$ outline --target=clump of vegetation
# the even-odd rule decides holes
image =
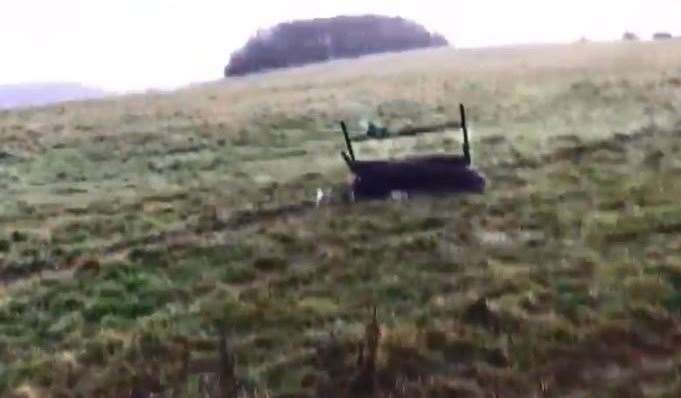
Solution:
[[[253,267],[261,271],[268,272],[278,271],[282,271],[286,269],[288,265],[288,261],[286,259],[277,257],[262,257],[255,260],[253,264]]]

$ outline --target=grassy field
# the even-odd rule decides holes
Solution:
[[[197,86],[171,93],[139,95],[28,110],[0,112],[0,397],[127,397],[131,387],[166,391],[159,396],[200,397],[199,386],[214,386],[218,362],[220,325],[224,325],[237,377],[246,397],[361,396],[347,391],[357,379],[359,343],[363,341],[375,306],[381,333],[376,349],[377,396],[412,397],[681,397],[681,41],[651,43],[602,43],[467,50],[438,49],[336,62]],[[457,119],[460,101],[468,107],[474,163],[488,178],[487,194],[312,207],[317,188],[339,187],[349,175],[338,153],[344,145],[336,123],[342,118],[358,134],[371,119],[392,128]],[[423,136],[357,143],[355,150],[360,159],[460,150],[460,132],[449,131]]]

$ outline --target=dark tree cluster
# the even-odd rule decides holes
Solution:
[[[430,47],[447,46],[448,42],[442,35],[429,33],[423,26],[400,17],[389,17],[372,15],[362,16],[343,16],[283,23],[267,30],[260,31],[246,43],[244,47],[232,54],[229,64],[225,69],[225,76],[235,76],[272,69],[290,67],[341,58],[351,58],[365,55]]]
[[[653,39],[656,40],[665,40],[672,39],[673,37],[670,33],[666,32],[657,32],[653,35]]]
[[[635,33],[627,31],[627,32],[624,33],[622,37],[622,40],[627,41],[638,41],[639,39],[639,38]]]

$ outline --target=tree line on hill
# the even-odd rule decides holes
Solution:
[[[336,59],[357,57],[365,55],[432,47],[447,46],[448,42],[442,35],[428,32],[423,26],[400,17],[389,17],[372,15],[344,16],[282,23],[268,30],[261,30],[246,43],[244,47],[232,54],[224,72],[225,76],[236,76],[273,69],[283,68]]]
[[[668,32],[657,32],[653,34],[652,39],[655,40],[666,40],[671,39],[674,37]],[[627,41],[635,41],[639,40],[639,36],[634,33],[628,31],[623,34],[622,39],[622,40]]]

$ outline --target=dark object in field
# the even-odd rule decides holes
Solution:
[[[419,193],[457,193],[462,192],[483,193],[486,185],[485,178],[471,167],[471,159],[464,107],[462,103],[460,107],[461,117],[461,125],[464,137],[463,148],[463,156],[455,155],[431,155],[407,158],[400,160],[380,160],[360,161],[356,160],[345,122],[341,123],[348,151],[340,153],[354,176],[352,190],[355,198],[387,198],[392,192]]]
[[[361,141],[371,139],[380,139],[392,137],[411,136],[428,133],[440,132],[449,128],[460,128],[461,124],[458,122],[450,122],[439,124],[420,126],[410,126],[400,129],[393,133],[392,133],[385,127],[377,127],[374,123],[370,122],[365,136],[356,137],[354,141]]]
[[[377,127],[373,122],[369,122],[368,128],[367,131],[367,136],[371,138],[383,138],[388,137],[389,133],[387,128],[385,127]]]
[[[2,151],[0,151],[0,162],[4,162],[7,161],[7,162],[16,160],[18,158],[12,154],[8,152]]]

